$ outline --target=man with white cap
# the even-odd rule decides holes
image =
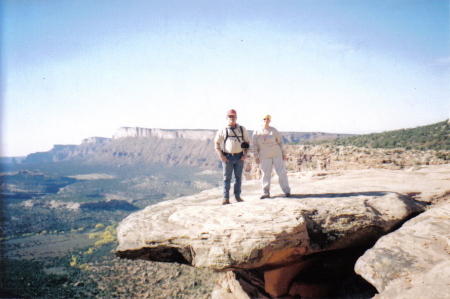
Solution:
[[[218,131],[215,138],[215,149],[222,162],[223,170],[223,205],[230,204],[229,198],[230,196],[231,179],[234,171],[235,182],[234,185],[234,195],[237,202],[242,202],[241,194],[242,176],[245,161],[249,147],[250,140],[247,130],[242,126],[236,123],[237,119],[237,114],[235,110],[231,109],[227,113],[228,126],[225,128]]]

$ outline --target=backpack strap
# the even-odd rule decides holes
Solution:
[[[225,145],[228,138],[229,137],[228,132],[228,127],[225,128],[226,132],[226,138],[224,139],[223,148],[224,149],[225,149]],[[238,140],[241,144],[242,143],[240,139],[237,135],[233,129],[231,129],[235,136]],[[244,142],[244,138],[242,126],[240,126],[241,134]]]
[[[228,133],[228,128],[227,127],[225,128],[226,132],[226,138],[224,139],[223,146],[223,151],[225,148],[226,142],[229,136]]]

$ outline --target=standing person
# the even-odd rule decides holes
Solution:
[[[250,141],[247,130],[242,126],[236,123],[237,119],[237,115],[236,111],[232,109],[227,112],[228,126],[225,128],[218,131],[215,138],[215,149],[222,162],[223,170],[223,205],[230,204],[229,199],[229,194],[231,183],[232,174],[234,173],[235,180],[234,187],[234,195],[237,202],[241,202],[244,200],[239,196],[241,195],[242,175],[244,166],[244,162],[247,156]]]
[[[262,178],[262,188],[263,194],[260,199],[270,198],[270,190],[272,167],[274,166],[279,179],[280,186],[286,197],[290,197],[290,191],[285,164],[286,156],[283,140],[281,135],[276,128],[269,126],[271,119],[271,115],[266,115],[263,119],[263,124],[262,128],[255,131],[253,135],[253,152],[257,164],[261,164]]]

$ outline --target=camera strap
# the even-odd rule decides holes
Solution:
[[[233,133],[240,143],[242,143],[240,139],[235,132],[233,128],[231,128],[231,129]],[[241,135],[242,139],[243,137],[243,131],[242,126],[240,126],[241,132],[242,137]]]

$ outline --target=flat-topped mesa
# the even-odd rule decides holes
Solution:
[[[128,127],[122,127],[114,134],[113,139],[116,139],[130,137],[152,137],[166,139],[176,139],[180,138],[183,139],[206,140],[213,140],[215,136],[216,131],[212,130],[182,130],[160,129],[150,128]]]
[[[217,131],[218,130],[198,129],[166,129],[152,128],[130,127],[120,127],[114,135],[112,139],[116,139],[130,137],[153,137],[165,139],[175,139],[179,138],[183,139],[206,140],[213,140]],[[332,139],[339,137],[343,137],[354,136],[350,134],[323,133],[321,132],[279,132],[283,135],[284,142],[295,142],[308,141]],[[250,138],[254,132],[247,127]]]

